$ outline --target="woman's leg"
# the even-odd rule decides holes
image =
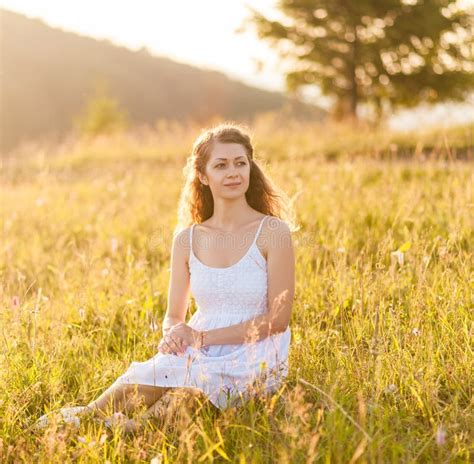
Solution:
[[[199,399],[205,399],[204,393],[200,390],[192,387],[177,387],[173,388],[169,388],[153,405],[149,407],[147,411],[140,416],[136,422],[133,418],[125,422],[124,431],[133,432],[140,430],[147,420],[154,417],[159,418],[172,417],[179,406],[184,402],[189,409],[194,410],[199,403]]]
[[[93,410],[100,415],[105,416],[109,407],[112,407],[112,412],[120,412],[131,413],[142,405],[146,408],[157,402],[166,391],[170,388],[166,387],[132,384],[117,384],[111,386],[96,399],[87,405],[88,408]]]
[[[176,409],[184,402],[187,408],[192,409],[198,405],[200,399],[204,399],[205,397],[202,391],[196,388],[190,387],[177,387],[175,388],[171,388],[162,395],[159,400],[152,405],[144,414],[142,417],[164,417],[164,415],[173,415]]]

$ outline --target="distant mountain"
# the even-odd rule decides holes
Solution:
[[[235,119],[249,117],[259,112],[274,110],[288,105],[289,100],[281,93],[261,90],[230,79],[223,73],[205,70],[152,55],[145,49],[134,51],[116,45],[107,40],[98,40],[51,27],[42,21],[0,8],[1,34],[1,92],[0,151],[5,152],[10,150],[21,141],[40,138],[51,135],[59,136],[72,128],[73,118],[82,112],[86,103],[94,94],[97,80],[107,81],[108,94],[117,99],[121,107],[126,110],[132,123],[153,123],[159,118],[168,118],[177,120],[196,119],[200,120],[216,114]],[[316,107],[302,104],[300,109],[322,117],[324,111]]]

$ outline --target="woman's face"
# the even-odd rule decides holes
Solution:
[[[205,169],[205,176],[200,175],[200,178],[203,183],[209,186],[214,197],[233,198],[243,195],[248,190],[250,177],[250,166],[244,145],[236,143],[224,143],[216,142],[210,156]]]

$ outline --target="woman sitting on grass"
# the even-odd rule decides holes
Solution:
[[[288,374],[288,354],[291,337],[289,325],[294,293],[294,256],[291,233],[294,228],[289,212],[287,196],[277,191],[255,160],[251,139],[242,127],[233,123],[224,123],[201,134],[195,142],[186,166],[187,178],[180,198],[178,231],[174,236],[171,255],[171,273],[167,308],[163,323],[163,337],[158,346],[158,354],[143,362],[132,362],[127,371],[96,399],[85,406],[60,409],[64,420],[79,422],[78,416],[89,411],[112,424],[119,422],[126,431],[136,431],[145,419],[163,413],[162,398],[172,392],[199,392],[221,411],[256,392],[273,392]],[[197,304],[197,310],[186,324],[189,295],[191,291]],[[146,408],[139,422],[126,416]],[[49,423],[45,414],[38,422],[42,425]]]

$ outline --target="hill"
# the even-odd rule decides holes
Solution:
[[[153,124],[157,119],[188,120],[205,120],[217,114],[226,118],[245,119],[261,112],[276,110],[294,103],[282,94],[255,88],[229,78],[225,74],[175,62],[166,58],[154,56],[146,49],[135,51],[114,44],[107,40],[99,40],[49,26],[39,19],[32,18],[0,8],[2,36],[2,64],[1,103],[3,116],[0,123],[1,141],[0,150],[5,153],[23,140],[60,136],[71,129],[73,118],[82,111],[87,100],[93,97],[97,81],[106,82],[109,92],[127,112],[133,124]],[[298,111],[304,110],[321,118],[325,112],[318,108],[298,103]]]

